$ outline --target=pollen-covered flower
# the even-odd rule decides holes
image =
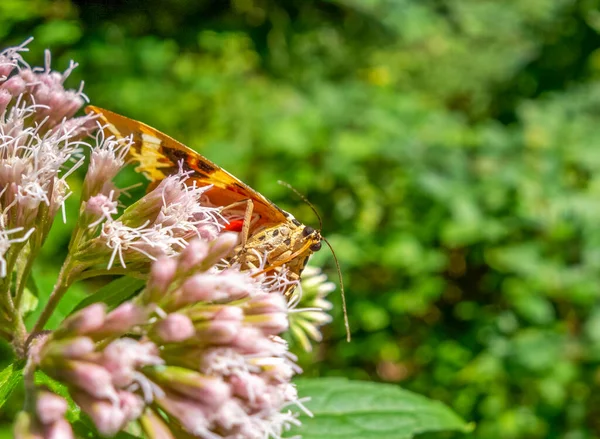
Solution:
[[[197,239],[173,260],[162,258],[155,262],[146,288],[134,299],[109,312],[104,305],[94,304],[69,317],[56,331],[40,344],[37,365],[43,371],[69,388],[76,403],[91,417],[100,433],[110,437],[134,421],[150,437],[178,437],[178,432],[205,438],[249,438],[278,437],[291,425],[297,422],[289,406],[298,403],[296,391],[290,380],[299,370],[280,335],[288,329],[288,309],[284,297],[272,289],[273,279],[253,276],[251,272],[241,272],[234,268],[220,269],[213,265],[236,246],[237,236],[225,233],[211,243]]]
[[[99,129],[96,134],[95,139],[95,145],[90,156],[90,161],[84,182],[82,200],[86,201],[91,197],[95,195],[103,195],[108,196],[112,193],[116,193],[118,198],[118,192],[114,186],[112,180],[124,166],[126,157],[131,145],[130,139],[117,140],[112,137],[105,138],[103,130]]]
[[[75,253],[75,258],[97,270],[99,264],[108,272],[116,265],[136,271],[147,272],[150,262],[162,256],[173,256],[188,245],[188,241],[195,237],[209,241],[215,239],[226,223],[218,208],[208,205],[204,194],[212,187],[199,187],[187,183],[188,175],[184,171],[166,178],[153,190],[124,210],[122,214],[115,218],[117,207],[113,189],[106,195],[102,193],[91,196],[85,203],[82,217],[85,227],[93,229],[99,227],[99,232],[97,236],[90,232],[89,239],[82,239]]]
[[[82,148],[86,144],[79,139],[82,134],[88,131],[90,116],[76,119],[72,116],[85,103],[81,88],[75,91],[65,89],[63,83],[76,64],[72,64],[64,74],[50,70],[50,57],[47,53],[45,68],[40,70],[32,69],[24,62],[20,54],[27,49],[23,45],[0,52],[0,277],[5,277],[13,270],[17,256],[28,240],[37,245],[42,243],[48,233],[54,217],[70,194],[67,177],[83,163]]]

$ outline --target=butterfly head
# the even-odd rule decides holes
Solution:
[[[310,252],[315,252],[321,249],[321,245],[322,237],[319,230],[317,230],[309,226],[304,226],[302,230],[301,235],[305,241],[310,243],[309,248]]]

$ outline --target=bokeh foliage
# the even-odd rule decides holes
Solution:
[[[600,0],[335,0],[129,1],[3,0],[0,4],[0,40],[4,47],[34,35],[29,61],[41,63],[44,47],[52,48],[54,67],[63,69],[71,57],[81,63],[70,81],[86,78],[86,90],[93,103],[147,122],[185,142],[238,176],[307,223],[318,223],[310,209],[276,181],[289,181],[317,206],[344,273],[354,341],[345,344],[341,314],[326,332],[326,342],[305,362],[307,373],[389,381],[444,401],[477,426],[475,438],[591,438],[600,436],[598,385],[600,381],[600,135]],[[69,237],[68,227],[58,226],[36,273],[51,287],[52,264]],[[331,256],[321,250],[316,262],[333,268]]]

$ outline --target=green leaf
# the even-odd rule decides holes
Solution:
[[[25,364],[22,360],[9,365],[0,372],[0,408],[6,402],[17,385],[23,380],[22,370]]]
[[[312,398],[305,404],[315,417],[301,416],[302,426],[292,430],[291,434],[301,435],[305,439],[333,439],[337,438],[352,439],[408,439],[419,433],[452,430],[470,433],[472,426],[466,423],[451,410],[441,403],[402,389],[395,385],[348,380],[341,378],[323,378],[319,379],[303,379],[296,382],[300,395]]]
[[[145,280],[143,280],[126,276],[122,276],[99,289],[98,291],[82,300],[73,310],[72,313],[79,310],[94,303],[101,302],[107,304],[108,308],[112,309],[131,297],[141,289],[145,284]]]
[[[39,370],[35,372],[35,384],[46,388],[56,394],[64,398],[68,404],[68,408],[66,418],[70,423],[74,423],[80,419],[81,413],[80,408],[76,405],[72,399],[66,386],[48,376],[43,372]]]

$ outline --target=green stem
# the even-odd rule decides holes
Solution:
[[[19,280],[17,284],[17,288],[14,300],[15,311],[19,312],[20,307],[24,291],[28,280],[32,270],[34,261],[38,253],[32,251],[28,258]]]
[[[28,344],[34,336],[43,329],[48,320],[54,311],[60,300],[72,283],[74,278],[78,275],[77,268],[73,267],[71,256],[68,255],[61,268],[57,281],[51,294],[41,314],[35,324],[27,341]]]
[[[85,234],[85,229],[81,228],[78,221],[68,247],[69,251],[67,257],[64,262],[59,273],[56,283],[50,296],[41,314],[37,320],[26,342],[28,346],[32,339],[42,330],[66,291],[76,279],[84,267],[73,264],[74,259],[72,255],[77,252],[74,250],[77,249],[82,238]]]
[[[15,246],[11,248],[7,254],[6,261],[6,273],[7,273],[2,282],[2,295],[4,296],[2,299],[2,304],[10,314],[14,314],[15,310],[13,299],[11,293],[12,274],[17,260],[20,249]]]
[[[35,394],[36,390],[35,383],[35,363],[30,356],[27,360],[23,373],[25,394],[24,409],[29,412],[34,413],[35,405]]]

